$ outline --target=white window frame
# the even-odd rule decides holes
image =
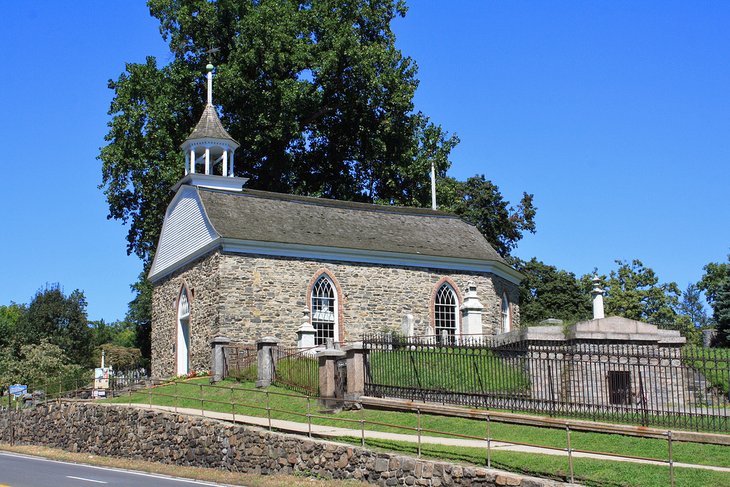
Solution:
[[[332,338],[335,342],[339,342],[339,302],[337,289],[333,280],[328,274],[324,273],[319,275],[312,285],[310,292],[311,319],[311,323],[316,331],[315,338],[315,345],[320,346],[326,345],[326,338]],[[320,283],[325,282],[329,290],[330,296],[324,296],[318,293],[324,288]],[[330,324],[333,328],[331,337],[323,328],[325,324]]]
[[[460,314],[459,310],[460,306],[458,295],[454,287],[448,282],[443,282],[438,286],[434,299],[434,331],[437,341],[441,341],[445,334],[451,340],[444,340],[445,343],[451,343],[454,338],[460,333]],[[449,293],[454,303],[449,303],[441,301],[443,294],[442,290]],[[441,326],[445,318],[453,322],[453,326]],[[444,313],[453,313],[452,318],[446,318]],[[450,308],[450,310],[442,308]]]

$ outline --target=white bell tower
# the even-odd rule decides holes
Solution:
[[[207,104],[198,123],[190,135],[180,146],[185,154],[185,177],[172,189],[176,190],[181,184],[188,184],[218,189],[239,191],[248,179],[234,177],[234,153],[240,144],[232,138],[222,125],[212,101],[213,87],[213,64],[207,64]]]

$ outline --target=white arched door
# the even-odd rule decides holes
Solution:
[[[190,325],[190,306],[186,288],[183,289],[180,295],[178,306],[177,333],[176,360],[176,367],[177,375],[187,375],[189,371]]]

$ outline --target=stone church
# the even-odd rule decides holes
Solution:
[[[314,338],[314,345],[357,340],[364,332],[401,331],[415,335],[495,334],[509,331],[519,324],[518,284],[521,276],[494,251],[477,229],[453,215],[429,209],[366,204],[259,191],[245,188],[246,178],[234,177],[234,152],[239,145],[222,126],[212,102],[212,66],[208,67],[208,103],[198,124],[181,146],[185,154],[185,175],[173,188],[175,195],[167,209],[149,279],[153,284],[152,335],[152,372],[157,378],[211,369],[210,340],[223,335],[234,342],[251,344],[262,336],[275,336],[284,344],[295,344],[303,316]],[[472,313],[465,320],[465,299]]]

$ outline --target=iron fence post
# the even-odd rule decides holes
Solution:
[[[309,395],[307,395],[307,408],[308,428],[308,435],[310,439],[312,436],[312,430],[311,415],[311,411],[310,407],[311,399]]]
[[[675,483],[674,478],[673,455],[672,448],[672,430],[667,431],[668,445],[668,458],[670,478],[670,483],[671,487],[674,487]]]
[[[567,440],[567,449],[569,461],[570,482],[574,484],[574,476],[573,461],[571,443],[571,435],[570,428],[568,424],[566,424]]]
[[[421,416],[420,408],[417,408],[417,422],[418,444],[418,449],[417,453],[419,458],[421,457]]]
[[[199,384],[200,399],[201,407],[201,414],[204,418],[205,415],[204,410],[204,400],[203,385],[201,384]]]
[[[269,391],[266,391],[266,406],[268,421],[268,425],[269,431],[272,431],[271,417],[270,398]]]
[[[147,384],[147,386],[148,394],[147,392],[148,398],[149,407],[151,410],[152,406],[152,395],[151,382],[150,380]]]
[[[234,389],[232,385],[230,388],[230,393],[232,413],[232,420],[234,424],[236,422],[235,411],[235,404]]]
[[[487,428],[486,432],[487,448],[487,467],[491,469],[491,438],[490,425],[491,423],[489,414],[487,414],[486,417],[487,423],[486,428]]]
[[[361,428],[361,446],[364,447],[365,447],[365,422],[364,420],[360,420]]]
[[[176,378],[174,381],[174,404],[175,412],[178,413],[179,394],[178,391],[178,382]]]

